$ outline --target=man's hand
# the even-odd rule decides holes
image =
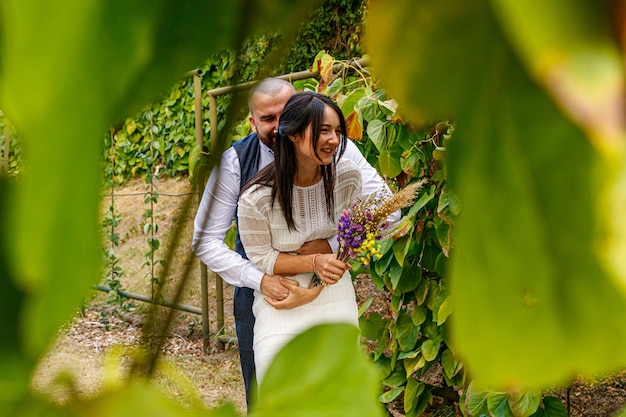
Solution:
[[[301,255],[309,255],[319,253],[325,254],[332,253],[331,248],[327,240],[323,239],[318,239],[311,241],[305,242],[300,248],[295,251],[296,254]]]
[[[290,283],[293,285],[298,286],[298,282],[294,280],[286,278],[282,276],[278,275],[272,275],[264,274],[261,281],[260,285],[260,289],[263,294],[272,299],[280,301],[285,299],[289,296],[290,287],[285,284]]]
[[[275,308],[279,310],[286,309],[291,309],[308,303],[314,300],[325,287],[321,286],[309,288],[300,287],[297,281],[280,277],[280,281],[289,289],[289,296],[280,301],[273,300],[268,297],[264,297],[266,301]]]

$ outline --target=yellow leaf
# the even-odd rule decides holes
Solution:
[[[137,126],[133,121],[126,126],[126,130],[129,135],[130,135],[136,131]]]
[[[332,82],[333,78],[333,69],[334,59],[329,54],[324,54],[316,61],[315,65],[317,70],[320,74],[320,81],[317,88],[319,93],[320,92],[324,91],[328,85]]]
[[[347,131],[347,135],[354,140],[359,141],[363,138],[363,127],[359,116],[357,112],[353,110],[345,119]]]

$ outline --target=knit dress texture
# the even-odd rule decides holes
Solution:
[[[353,161],[341,159],[337,164],[335,183],[335,197],[334,220],[328,217],[324,193],[323,181],[307,187],[294,186],[293,201],[293,213],[296,230],[289,230],[278,202],[271,203],[271,188],[264,186],[252,186],[241,195],[238,208],[239,233],[249,260],[264,273],[273,275],[274,265],[279,253],[292,253],[308,241],[319,239],[327,239],[336,235],[336,225],[343,210],[348,209],[361,191],[361,175]],[[254,349],[257,378],[260,383],[276,354],[295,336],[316,325],[326,323],[350,323],[358,327],[358,311],[354,289],[348,270],[336,284],[323,288],[319,296],[310,303],[290,310],[277,310],[265,301],[263,294],[256,292],[253,307],[255,317],[254,338]],[[300,286],[309,287],[313,274],[309,272],[289,277],[298,281]]]

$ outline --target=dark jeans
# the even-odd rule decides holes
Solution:
[[[246,400],[249,410],[251,398],[253,398],[252,390],[256,388],[255,368],[253,346],[253,333],[255,318],[252,311],[252,307],[254,298],[254,291],[249,288],[245,288],[235,287],[234,294],[234,313],[240,361],[246,392]]]

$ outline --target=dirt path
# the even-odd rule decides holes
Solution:
[[[121,353],[133,350],[141,340],[141,328],[129,322],[113,316],[104,321],[98,309],[88,308],[84,315],[77,316],[66,328],[61,331],[58,338],[38,368],[33,379],[34,389],[61,403],[69,399],[71,391],[67,386],[73,386],[75,394],[88,398],[98,393],[111,379],[122,378],[126,370],[124,366],[128,361]],[[181,376],[197,390],[196,395],[203,399],[207,406],[214,407],[225,402],[231,402],[243,413],[245,405],[245,396],[239,368],[238,353],[236,347],[228,347],[222,352],[215,351],[204,355],[201,337],[197,330],[190,334],[181,322],[171,334],[166,344],[161,358],[163,362],[174,365],[177,372],[168,374],[167,367],[157,374],[156,383],[174,398],[183,400],[188,393],[183,393],[180,381]]]

